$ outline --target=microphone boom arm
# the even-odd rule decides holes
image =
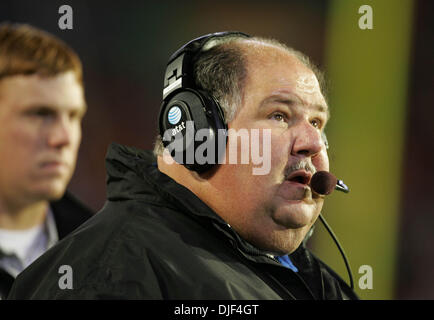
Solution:
[[[349,191],[350,191],[348,187],[343,181],[338,179],[336,185],[335,190],[340,191],[345,193],[349,193]]]

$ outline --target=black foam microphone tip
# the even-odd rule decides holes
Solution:
[[[312,176],[310,184],[312,189],[317,193],[323,195],[328,195],[333,192],[336,186],[337,182],[337,178],[332,174],[326,171],[318,171]]]

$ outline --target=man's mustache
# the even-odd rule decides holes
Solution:
[[[304,158],[289,166],[285,169],[285,179],[293,172],[295,171],[304,169],[305,170],[312,173],[312,176],[316,171],[316,169],[312,162],[310,158]]]

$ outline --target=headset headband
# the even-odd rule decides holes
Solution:
[[[197,38],[190,41],[184,45],[173,54],[171,56],[168,62],[164,79],[163,100],[165,100],[168,95],[178,88],[194,88],[193,62],[193,58],[199,53],[209,40],[224,37],[230,36],[251,37],[244,33],[236,31],[227,31],[225,32],[220,32],[208,34]]]

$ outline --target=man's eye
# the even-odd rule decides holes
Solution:
[[[53,115],[53,112],[52,112],[48,110],[40,110],[35,113],[39,116],[44,116],[42,117]]]
[[[314,126],[316,128],[321,128],[322,122],[321,120],[317,119],[313,119],[311,122],[312,126]]]
[[[285,117],[286,118],[282,113],[275,113],[270,117],[273,119],[277,121],[285,121]]]
[[[53,110],[46,108],[38,108],[40,109],[35,109],[30,111],[29,114],[40,117],[50,117],[55,115],[55,112]]]
[[[79,118],[79,113],[75,111],[73,111],[69,113],[70,120],[71,119],[75,119]]]

